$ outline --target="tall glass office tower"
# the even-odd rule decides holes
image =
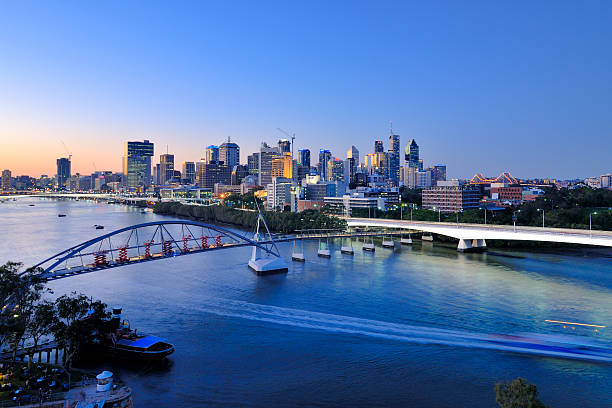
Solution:
[[[154,153],[154,144],[145,139],[143,142],[136,141],[130,142],[125,142],[124,148],[123,167],[124,183],[127,188],[131,190],[139,190],[151,184],[151,158]]]

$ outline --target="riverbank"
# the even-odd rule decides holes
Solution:
[[[251,229],[256,226],[258,213],[253,211],[246,211],[218,205],[214,206],[202,206],[183,204],[176,202],[157,202],[153,208],[155,214],[183,217],[207,223],[221,223]],[[266,222],[272,233],[289,233],[306,229],[346,229],[346,222],[341,219],[327,215],[315,210],[307,210],[299,213],[263,211]]]

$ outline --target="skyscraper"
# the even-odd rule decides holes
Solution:
[[[219,161],[219,147],[214,145],[211,145],[206,147],[204,161],[209,164],[211,163],[215,163]]]
[[[258,152],[254,152],[254,153],[250,155],[247,157],[247,161],[248,173],[252,175],[258,175],[259,169],[259,157],[260,153]]]
[[[228,140],[222,144],[219,148],[219,160],[224,162],[224,164],[228,165],[232,168],[240,163],[240,150],[239,146],[235,143],[231,142],[230,138],[228,136]]]
[[[184,161],[182,164],[182,177],[188,185],[189,184],[193,184],[195,181],[196,170],[195,169],[195,164],[194,162],[190,162]]]
[[[0,186],[2,190],[9,190],[11,187],[11,171],[7,169],[2,171],[1,184],[1,186]]]
[[[320,177],[322,181],[327,181],[328,179],[328,164],[331,159],[331,152],[328,150],[321,149],[319,153],[319,161],[318,168]]]
[[[433,166],[432,179],[432,183],[434,186],[437,185],[437,182],[446,180],[446,165],[440,164]]]
[[[138,189],[150,185],[151,181],[151,158],[154,153],[154,144],[149,142],[147,139],[142,142],[125,142],[124,148],[123,167],[124,183],[128,189]]]
[[[57,161],[57,188],[62,189],[66,187],[66,181],[70,178],[71,174],[71,163],[70,158],[58,158]]]
[[[328,181],[338,181],[343,182],[345,181],[344,176],[344,162],[337,158],[328,161],[328,168],[327,172],[328,176]]]
[[[291,154],[288,151],[281,156],[272,159],[272,177],[283,177],[289,179],[293,179],[293,162]]]
[[[399,186],[400,170],[400,136],[395,134],[391,133],[389,139],[388,164],[387,170],[388,172],[388,178],[393,186]]]
[[[359,153],[358,149],[353,145],[347,152],[347,162],[346,160],[347,168],[344,168],[348,175],[348,180],[344,180],[347,182],[354,182],[356,172],[360,162],[359,159]]]
[[[232,168],[224,164],[221,164],[217,161],[212,163],[201,163],[198,167],[197,186],[201,188],[207,188],[212,189],[216,183],[228,185],[231,183],[231,176]]]
[[[414,168],[416,169],[420,169],[421,165],[419,161],[419,147],[414,139],[411,139],[408,143],[405,148],[405,163],[406,167]]]
[[[262,186],[266,186],[272,182],[272,160],[280,156],[277,147],[270,147],[267,143],[263,142],[260,149],[259,156],[258,183],[258,185]]]
[[[159,184],[163,185],[169,183],[172,179],[174,175],[174,154],[162,154],[160,156],[159,179]]]
[[[291,153],[291,143],[289,140],[285,139],[282,139],[278,141],[278,152],[281,154],[287,153]]]
[[[384,150],[383,141],[379,140],[376,140],[374,146],[374,153],[380,153],[384,152]]]
[[[310,155],[310,150],[308,149],[302,149],[298,150],[298,163],[300,166],[304,166],[310,168],[311,164]]]

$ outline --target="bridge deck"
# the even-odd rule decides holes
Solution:
[[[424,231],[447,236],[461,240],[484,239],[537,241],[546,242],[568,243],[612,247],[612,231],[607,231],[572,229],[517,226],[516,230],[512,225],[458,224],[439,222],[412,221],[404,220],[354,218],[346,218],[349,227],[354,226]]]

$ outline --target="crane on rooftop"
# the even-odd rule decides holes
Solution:
[[[63,140],[60,139],[60,141],[62,144],[66,152],[67,154],[68,152],[68,160],[71,161],[72,154],[70,152]]]
[[[294,156],[294,145],[295,133],[291,134],[288,132],[282,129],[277,127],[277,130],[281,132],[291,139],[291,152],[293,158]]]

